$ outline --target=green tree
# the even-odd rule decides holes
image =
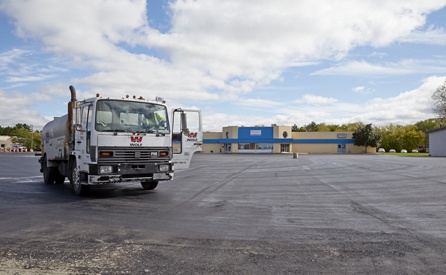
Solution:
[[[359,128],[361,128],[365,126],[362,122],[358,122],[354,123],[342,124],[343,125],[339,126],[339,131],[352,132],[356,131]]]
[[[321,123],[319,124],[318,125],[318,131],[321,132],[336,132],[341,131],[339,125],[333,124],[329,124]]]
[[[357,129],[352,135],[352,137],[354,141],[354,145],[358,146],[362,146],[366,147],[364,152],[367,152],[367,148],[368,146],[373,147],[377,147],[381,139],[381,135],[377,133],[372,125],[373,124],[368,124],[363,127]]]
[[[305,129],[305,132],[317,132],[319,131],[319,127],[318,124],[317,124],[313,121],[307,125],[306,125],[302,127]]]
[[[383,148],[387,151],[391,150],[389,149],[394,149],[398,151],[401,150],[401,143],[400,139],[399,128],[401,128],[401,126],[397,125],[390,124],[390,125],[376,129],[377,131],[381,136],[382,138],[378,146]]]
[[[423,146],[425,139],[425,133],[421,131],[417,130],[416,126],[414,125],[409,125],[400,128],[401,143],[402,149],[406,149],[410,151],[414,149],[417,149]]]
[[[41,147],[41,134],[37,131],[33,131],[32,126],[25,124],[18,123],[13,127],[0,127],[0,135],[5,135],[11,137],[11,141],[15,144],[24,146],[29,149],[33,147]]]
[[[446,81],[445,79],[445,83],[437,88],[433,95],[432,94],[433,108],[434,112],[437,113],[440,118],[446,118]]]

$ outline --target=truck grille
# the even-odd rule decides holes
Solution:
[[[164,162],[170,160],[171,157],[170,148],[167,147],[163,148],[141,147],[136,148],[122,147],[98,147],[98,162],[103,163],[145,163],[158,162],[162,161]],[[168,152],[167,156],[160,156],[161,152]],[[111,153],[110,156],[104,156],[103,152],[104,153]]]

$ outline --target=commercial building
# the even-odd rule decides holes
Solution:
[[[221,132],[204,132],[203,153],[297,153],[320,154],[347,154],[364,153],[365,147],[355,146],[352,137],[353,132],[291,132],[291,126],[280,126],[274,125],[270,127],[242,127],[234,126],[224,127]],[[367,153],[375,153],[377,148],[367,147]]]
[[[429,136],[429,150],[430,156],[442,157],[446,156],[446,145],[445,147],[446,141],[446,127],[442,127],[442,128],[435,129],[427,132]]]
[[[12,142],[11,138],[8,136],[0,136],[0,152],[6,152],[8,148],[9,148],[13,145]]]

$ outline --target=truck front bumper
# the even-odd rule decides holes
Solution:
[[[173,180],[173,166],[169,163],[151,163],[139,164],[123,163],[115,165],[105,164],[90,165],[88,176],[88,184],[93,185],[124,182],[158,181]]]

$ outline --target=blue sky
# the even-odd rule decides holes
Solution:
[[[204,130],[219,131],[223,126],[294,125],[302,126],[311,122],[334,124],[361,122],[382,126],[390,123],[403,125],[434,117],[429,96],[446,81],[446,0],[367,0],[359,1],[347,0],[331,1],[257,0],[254,5],[249,1],[227,0],[183,0],[179,1],[105,0],[0,0],[0,104],[0,127],[12,126],[18,123],[27,123],[40,130],[52,117],[64,115],[69,97],[68,85],[75,85],[79,98],[86,98],[98,93],[109,96],[142,95],[147,98],[164,97],[171,107],[198,108],[203,112]]]

